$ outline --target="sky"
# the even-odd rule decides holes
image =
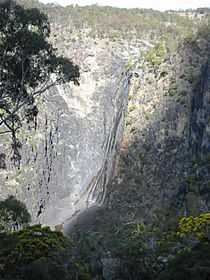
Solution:
[[[162,11],[171,9],[176,10],[182,9],[184,10],[190,8],[195,9],[199,7],[210,7],[210,0],[53,0],[55,1],[47,0],[38,0],[41,2],[45,3],[45,4],[50,2],[57,3],[64,6],[73,4],[77,4],[80,6],[95,4],[101,5],[104,6],[104,5],[117,7],[134,8],[153,8],[153,9]]]

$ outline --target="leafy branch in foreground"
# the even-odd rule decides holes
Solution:
[[[38,113],[35,103],[36,98],[54,85],[72,81],[74,84],[79,85],[79,70],[78,66],[74,65],[71,60],[56,55],[56,50],[48,40],[50,33],[50,25],[46,15],[42,13],[37,9],[26,9],[21,6],[16,4],[14,0],[4,0],[0,2],[0,124],[3,128],[0,133],[5,133],[10,132],[12,138],[13,158],[15,162],[20,162],[20,155],[19,151],[21,144],[17,137],[17,133],[21,126],[24,118],[30,123]],[[55,78],[51,79],[52,72]]]

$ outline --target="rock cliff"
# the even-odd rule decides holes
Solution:
[[[126,59],[129,53],[129,47],[126,54],[117,53],[118,44],[116,44],[116,55],[110,52],[109,43],[105,41],[96,42],[88,38],[75,53],[75,59],[79,64],[81,71],[80,87],[76,87],[69,84],[53,88],[42,97],[38,103],[39,115],[32,125],[25,123],[19,134],[20,139],[23,145],[21,151],[21,164],[19,170],[11,163],[9,158],[10,146],[9,134],[2,137],[1,147],[0,192],[5,197],[9,194],[13,194],[26,204],[32,216],[32,222],[53,226],[61,224],[65,226],[74,215],[93,205],[102,205],[105,199],[107,186],[112,178],[117,147],[121,139],[124,123],[124,117],[127,105],[127,98],[130,88],[130,81],[132,70]],[[76,47],[72,46],[72,53]]]
[[[177,219],[182,216],[202,213],[208,211],[210,206],[209,187],[209,157],[210,153],[209,114],[210,107],[209,100],[210,96],[209,83],[209,47],[208,36],[204,40],[197,38],[194,43],[187,42],[180,46],[177,53],[167,61],[162,61],[156,68],[143,57],[138,67],[145,69],[141,76],[137,77],[133,84],[134,89],[133,94],[130,96],[126,118],[126,126],[120,152],[116,178],[110,190],[110,209],[118,213],[117,216],[123,221],[139,220],[147,224],[154,224],[165,227],[172,226]]]
[[[105,205],[122,221],[141,220],[145,223],[156,223],[163,226],[169,226],[178,216],[209,211],[209,194],[210,134],[209,119],[210,107],[209,32],[192,40],[185,39],[178,47],[176,53],[167,53],[166,39],[147,41],[136,39],[130,41],[126,39],[114,40],[93,38],[83,35],[82,39],[59,42],[60,51],[74,60],[79,65],[81,73],[80,87],[76,87],[68,84],[62,87],[56,87],[45,93],[38,103],[39,114],[33,125],[25,122],[19,133],[19,137],[23,145],[21,151],[21,164],[19,169],[15,168],[10,160],[10,135],[2,134],[0,148],[0,191],[2,198],[12,193],[26,204],[32,216],[32,222],[51,226],[62,225],[66,231],[70,223],[81,213],[93,206],[101,207]],[[54,30],[63,29],[55,24]],[[57,32],[51,39],[55,41]]]

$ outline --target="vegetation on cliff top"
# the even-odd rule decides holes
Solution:
[[[193,31],[191,29],[197,29],[198,26],[204,23],[208,23],[210,18],[208,9],[178,13],[180,12],[161,12],[150,9],[123,9],[106,6],[105,7],[96,5],[81,7],[77,5],[70,5],[66,7],[51,4],[45,5],[42,4],[37,1],[25,0],[18,0],[18,2],[28,7],[38,7],[48,15],[51,22],[69,31],[69,37],[79,33],[81,37],[84,31],[86,37],[91,37],[108,38],[112,40],[127,39],[143,39],[154,38],[163,35],[168,35],[175,40],[184,35],[184,33]]]
[[[31,227],[25,227],[30,220],[29,214],[23,204],[10,197],[0,203],[0,224],[1,228],[0,245],[0,275],[5,279],[119,279],[140,279],[209,279],[210,214],[206,213],[180,218],[174,217],[172,222],[166,224],[166,230],[151,223],[146,225],[138,220],[138,212],[140,208],[140,192],[133,187],[129,188],[121,184],[123,190],[120,194],[121,202],[116,199],[112,206],[113,214],[108,211],[95,228],[77,228],[68,239],[60,232],[38,225]],[[148,84],[170,75],[176,76],[178,72],[171,72],[173,65],[172,60],[176,51],[191,50],[195,51],[185,55],[191,63],[184,73],[180,73],[180,80],[184,80],[188,90],[192,88],[196,82],[195,70],[197,69],[193,63],[202,66],[199,55],[192,57],[192,53],[199,53],[209,34],[208,22],[209,18],[207,10],[202,21],[197,15],[192,21],[187,15],[174,13],[163,13],[151,10],[131,10],[93,6],[84,8],[71,6],[66,8],[46,6],[34,1],[18,1],[29,7],[40,7],[49,15],[53,29],[51,40],[58,45],[62,43],[74,43],[85,37],[98,38],[107,38],[111,41],[147,39],[150,46],[143,54],[142,70],[145,66],[150,74],[147,78]],[[12,133],[18,131],[23,117],[27,117],[29,121],[38,113],[35,104],[35,97],[55,82],[49,83],[50,73],[57,73],[61,82],[67,79],[77,83],[79,75],[77,67],[73,66],[72,62],[55,55],[55,50],[49,40],[49,24],[45,15],[36,10],[26,10],[10,1],[5,1],[0,6],[3,16],[8,9],[7,17],[2,16],[0,20],[0,32],[1,36],[0,49],[2,56],[2,67],[0,71],[3,78],[1,82],[1,91],[0,116],[3,122]],[[167,97],[171,98],[179,94],[181,106],[189,92],[178,83],[178,79],[171,79],[170,87],[166,93]],[[129,173],[129,160],[124,155],[125,161],[124,167],[130,186],[134,177],[135,184],[139,187],[140,179],[133,173]],[[124,210],[128,214],[128,208],[135,220],[126,221],[125,217],[120,220],[118,214],[122,215],[122,207],[117,208],[119,203],[123,204]],[[194,172],[186,177],[186,185],[192,189],[198,181]],[[131,98],[130,112],[132,113],[139,108]],[[16,143],[15,148],[19,148],[15,133],[12,140]],[[146,156],[141,154],[137,161],[143,161]],[[126,125],[130,126],[134,120],[130,118]],[[150,152],[148,144],[145,148],[145,154]],[[131,131],[136,133],[137,129],[132,127]],[[21,228],[20,231],[10,232]],[[147,119],[151,117],[148,112]],[[29,41],[33,46],[28,46]],[[44,83],[42,88],[39,83]],[[139,174],[139,168],[135,171]],[[134,205],[134,195],[136,200]]]

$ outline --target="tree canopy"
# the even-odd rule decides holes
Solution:
[[[24,225],[28,224],[29,223],[31,219],[26,207],[22,202],[17,200],[14,196],[9,196],[8,198],[2,201],[0,201],[0,231],[15,230],[20,228]]]
[[[84,263],[77,254],[77,250],[70,238],[65,237],[61,232],[53,231],[48,227],[41,227],[41,225],[37,225],[28,227],[17,232],[9,233],[0,233],[0,271],[1,279],[19,279],[26,280],[30,279],[35,280],[39,279],[48,280],[66,279],[73,280],[75,279],[86,280],[90,279],[88,272]]]
[[[173,230],[164,232],[160,229],[142,223],[137,221],[130,223],[123,223],[117,222],[113,216],[103,219],[103,223],[97,228],[90,228],[86,225],[75,227],[70,237],[64,236],[57,225],[55,232],[48,227],[41,227],[41,225],[36,225],[23,228],[18,227],[16,232],[13,227],[5,227],[2,233],[0,231],[0,271],[1,279],[21,279],[25,280],[32,279],[54,280],[79,279],[137,279],[140,277],[145,280],[156,279],[209,279],[210,275],[209,262],[210,253],[209,230],[209,213],[204,213],[199,216],[182,217]],[[30,217],[24,204],[11,196],[0,203],[0,227],[3,221],[7,221],[4,217],[10,217],[11,223],[7,225],[16,225],[16,221],[20,225],[29,221]],[[4,214],[8,212],[10,216]]]
[[[10,132],[12,137],[13,149],[14,153],[13,157],[16,161],[20,160],[19,148],[22,146],[17,137],[17,133],[21,126],[24,117],[30,122],[37,115],[38,111],[35,102],[36,98],[54,85],[72,81],[74,84],[79,85],[79,70],[78,66],[74,65],[72,61],[57,55],[56,50],[49,41],[50,31],[50,25],[47,16],[37,9],[26,9],[21,6],[16,4],[14,0],[4,0],[0,2],[0,126],[4,126],[2,133]],[[51,79],[51,73],[55,74],[55,78]]]

